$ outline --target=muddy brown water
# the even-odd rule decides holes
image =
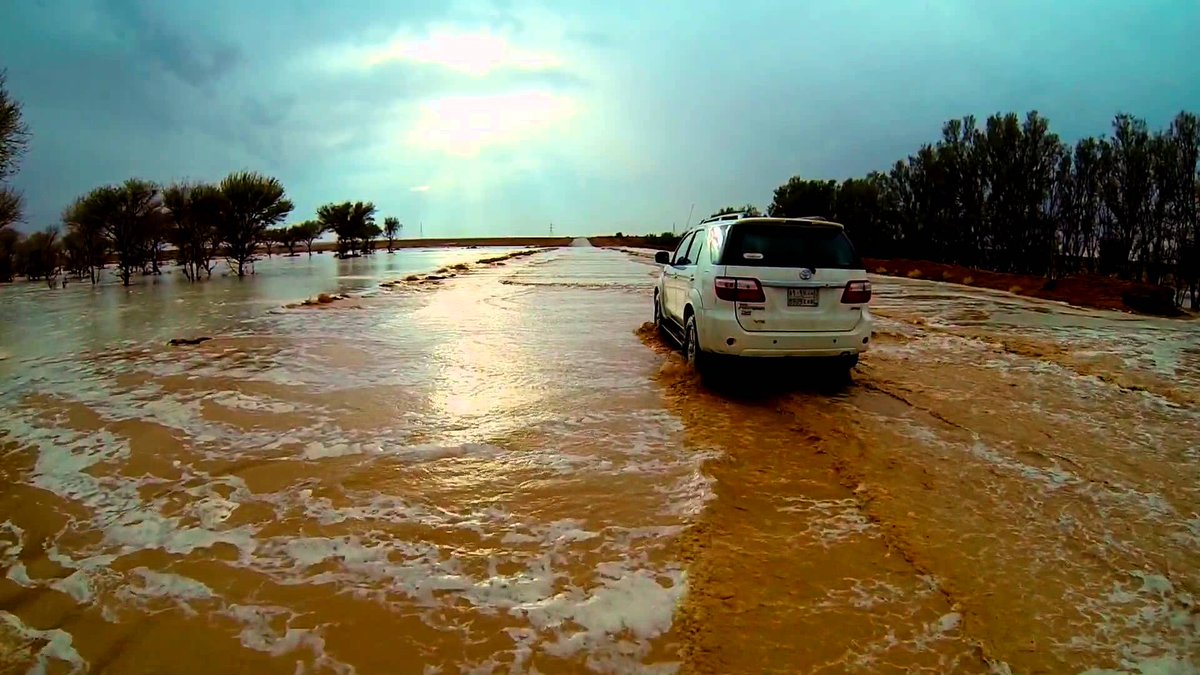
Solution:
[[[876,279],[877,342],[849,384],[828,382],[812,372],[750,369],[715,389],[703,385],[644,323],[655,269],[644,256],[574,246],[545,252],[431,284],[400,285],[321,310],[275,308],[201,319],[236,326],[197,346],[169,348],[160,339],[86,340],[71,350],[33,350],[7,341],[0,424],[0,665],[60,672],[802,672],[1189,672],[1200,653],[1200,434],[1197,325],[1141,319],[930,282]]]

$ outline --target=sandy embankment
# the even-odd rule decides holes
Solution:
[[[440,268],[431,274],[414,274],[401,278],[380,282],[379,287],[389,291],[400,287],[436,284],[481,267],[492,267],[505,265],[507,261],[536,254],[546,248],[533,248],[479,259],[471,263],[462,263]],[[335,294],[323,293],[315,297],[296,303],[285,305],[286,309],[299,309],[356,308],[361,306],[355,303],[360,298],[342,293]]]

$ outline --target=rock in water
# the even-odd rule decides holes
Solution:
[[[187,346],[199,344],[212,339],[211,337],[203,336],[204,337],[188,338],[176,338],[169,340],[168,345],[171,346]]]

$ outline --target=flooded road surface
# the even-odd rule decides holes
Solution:
[[[222,336],[193,347],[168,348],[158,339],[9,359],[0,394],[0,555],[0,663],[59,672],[737,672],[1186,672],[1200,654],[1200,429],[1196,324],[1142,320],[925,282],[877,279],[878,341],[849,386],[756,370],[716,391],[703,388],[643,324],[655,268],[643,255],[573,246],[487,266],[442,282],[398,285],[334,307],[269,311],[240,319]]]
[[[915,672],[1076,673],[1091,670],[1193,674],[1200,646],[1200,418],[1196,406],[1197,324],[1087,311],[964,287],[878,278],[876,284],[877,341],[849,386],[832,386],[799,373],[797,382],[771,394],[736,385],[718,393],[698,391],[690,374],[669,363],[659,375],[692,443],[717,450],[721,457],[706,464],[717,497],[688,535],[689,595],[681,615],[689,664],[700,672]],[[730,640],[730,635],[755,635],[755,640]]]

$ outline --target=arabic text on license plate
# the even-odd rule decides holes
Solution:
[[[787,291],[789,307],[817,307],[819,302],[818,289],[814,288],[789,288]]]

